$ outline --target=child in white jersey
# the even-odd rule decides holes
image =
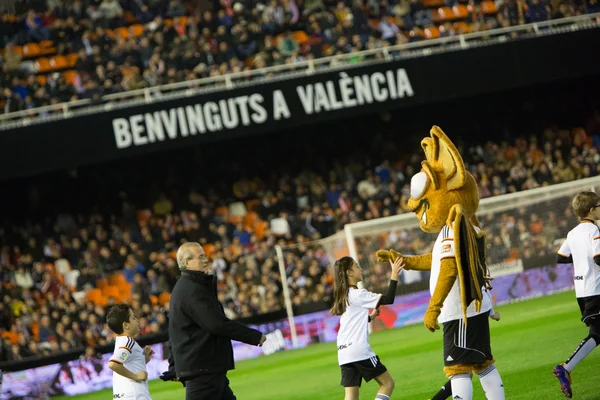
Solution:
[[[593,192],[582,192],[573,197],[572,204],[573,211],[580,219],[580,223],[568,233],[567,238],[558,251],[557,263],[572,263],[574,267],[574,280],[575,292],[582,316],[582,320],[589,328],[589,334],[579,345],[570,358],[563,364],[557,365],[552,372],[559,380],[562,391],[567,398],[572,398],[571,379],[570,374],[577,364],[585,358],[596,347],[600,344],[600,229],[595,223],[595,220],[600,220],[600,196]]]
[[[132,309],[128,305],[120,304],[112,307],[107,316],[107,323],[110,329],[117,334],[114,353],[109,362],[109,367],[113,372],[113,398],[123,400],[151,400],[147,382],[148,375],[146,370],[146,366],[154,352],[148,345],[143,350],[134,338],[139,332],[139,322]]]
[[[372,350],[368,342],[368,324],[373,316],[378,314],[377,308],[381,305],[393,303],[396,291],[398,275],[404,266],[402,258],[398,258],[392,265],[392,271],[390,285],[386,295],[372,293],[364,289],[359,289],[357,285],[362,281],[362,270],[355,260],[350,257],[344,257],[336,261],[334,266],[335,286],[334,302],[331,311],[332,315],[341,315],[340,324],[337,341],[338,351],[338,360],[341,370],[341,384],[345,389],[345,400],[358,400],[362,378],[367,382],[374,378],[380,387],[376,399],[381,400],[389,400],[394,387],[394,382],[391,376],[376,354]],[[369,315],[370,308],[374,311]]]

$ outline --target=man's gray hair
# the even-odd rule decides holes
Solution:
[[[178,266],[181,271],[186,269],[186,262],[194,257],[190,251],[192,247],[202,247],[198,243],[192,242],[188,242],[181,245],[178,250],[176,256]]]

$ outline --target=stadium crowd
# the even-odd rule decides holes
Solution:
[[[576,1],[562,0],[501,0],[497,1],[451,0],[280,0],[261,1],[199,0],[191,3],[178,0],[105,0],[99,1],[77,0],[17,0],[15,13],[0,16],[0,63],[3,72],[0,76],[0,107],[7,113],[82,99],[101,101],[102,96],[119,92],[251,70],[273,65],[292,64],[309,59],[350,53],[428,39],[572,16],[600,11],[597,0]]]
[[[325,154],[340,154],[339,158],[307,161],[315,151],[312,143],[296,147],[295,160],[286,159],[302,168],[272,170],[267,164],[277,161],[272,154],[261,173],[259,152],[245,155],[255,160],[257,175],[249,179],[246,159],[223,158],[213,169],[223,174],[214,178],[221,185],[190,189],[189,175],[174,167],[160,173],[164,165],[136,163],[147,173],[140,177],[136,168],[102,167],[97,176],[71,177],[69,183],[56,181],[29,194],[31,209],[61,192],[61,201],[46,205],[59,215],[49,219],[33,212],[33,220],[19,226],[9,223],[0,230],[0,294],[0,358],[13,360],[111,342],[112,336],[104,325],[105,308],[116,301],[129,301],[140,317],[140,334],[164,332],[168,313],[168,294],[179,275],[173,252],[183,240],[201,242],[212,261],[220,286],[219,297],[230,318],[246,318],[282,309],[281,279],[274,244],[304,243],[285,251],[285,267],[295,307],[324,308],[332,292],[332,277],[327,269],[336,253],[328,248],[308,242],[333,234],[347,223],[409,212],[406,208],[410,179],[419,168],[423,152],[417,147],[399,151],[402,138],[394,134],[370,137],[370,150],[353,143],[322,144]],[[600,171],[600,115],[595,115],[584,129],[547,129],[538,135],[522,136],[512,142],[463,143],[460,147],[466,163],[477,180],[482,198],[598,175]],[[532,210],[525,208],[481,219],[492,240],[488,245],[488,263],[496,263],[517,256],[526,262],[554,254],[553,240],[564,235],[574,220],[566,198],[564,204]],[[391,233],[384,238],[367,238],[359,244],[362,262],[372,265],[367,284],[376,289],[386,269],[367,259],[376,249],[389,245],[408,253],[423,252],[429,242],[421,231]],[[416,290],[412,284],[425,278],[405,275],[399,289],[402,293]],[[94,197],[102,207],[89,214],[77,213]],[[149,205],[145,200],[156,194]]]

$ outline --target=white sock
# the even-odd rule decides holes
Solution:
[[[383,394],[379,394],[381,393],[377,394],[375,400],[390,400],[390,396]]]
[[[505,400],[504,388],[502,380],[494,364],[493,364],[484,370],[478,373],[482,387],[488,400]]]
[[[574,369],[576,365],[592,352],[597,345],[596,341],[592,337],[588,337],[583,340],[573,354],[567,361],[563,366],[569,373]]]
[[[461,374],[459,375],[454,375],[449,379],[451,379],[452,397],[453,400],[472,400],[473,392],[473,388],[470,374]]]

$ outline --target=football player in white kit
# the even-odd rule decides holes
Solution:
[[[109,362],[109,367],[113,372],[113,399],[140,400],[152,400],[148,389],[146,365],[150,360],[154,352],[148,345],[143,350],[134,338],[139,332],[139,322],[132,309],[128,305],[120,304],[112,307],[107,316],[107,323],[110,329],[117,334],[114,353]]]
[[[568,398],[572,398],[571,377],[570,375],[574,368],[600,344],[600,228],[596,225],[595,221],[600,219],[600,196],[594,192],[581,192],[572,199],[572,206],[574,213],[580,218],[580,223],[568,233],[567,238],[558,251],[557,263],[572,263],[574,268],[574,280],[575,292],[582,316],[581,320],[589,327],[589,334],[579,345],[569,359],[564,363],[555,366],[553,373],[559,380],[563,394]]]

